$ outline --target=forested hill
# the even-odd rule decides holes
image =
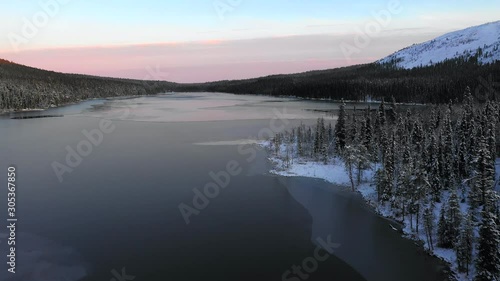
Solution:
[[[252,79],[232,81],[223,81],[191,85],[183,85],[177,90],[225,92],[240,94],[260,94],[276,96],[294,96],[306,98],[316,98],[356,100],[364,100],[368,98],[379,99],[389,99],[393,97],[399,102],[438,103],[446,103],[452,100],[461,100],[465,89],[469,86],[478,100],[497,99],[494,92],[500,93],[500,62],[484,65],[478,65],[476,56],[467,60],[461,59],[449,60],[435,65],[410,69],[398,69],[388,64],[379,65],[375,63],[321,71],[315,71],[298,74],[286,75],[278,75]]]
[[[94,98],[155,94],[172,90],[176,84],[163,81],[147,81],[99,77],[73,74],[65,74],[33,68],[0,59],[0,111],[7,110],[33,109],[38,108],[46,108],[87,99]]]
[[[484,65],[478,64],[476,56],[466,59],[454,59],[430,66],[410,69],[398,69],[388,64],[367,64],[327,70],[285,75],[276,75],[251,79],[192,84],[180,84],[163,81],[146,81],[110,78],[71,74],[65,74],[42,70],[0,60],[0,110],[17,110],[29,108],[45,108],[91,98],[144,95],[154,94],[171,91],[181,92],[192,91],[225,92],[229,93],[280,96],[293,96],[305,98],[344,99],[349,100],[384,99],[389,100],[393,97],[397,102],[444,103],[462,99],[465,90],[468,86],[477,100],[500,100],[500,62]]]

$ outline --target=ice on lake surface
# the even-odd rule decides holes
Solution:
[[[318,114],[312,110],[332,108],[333,104],[326,105],[294,98],[279,98],[263,96],[246,96],[218,93],[176,93],[174,94],[166,94],[150,97],[141,97],[126,99],[110,99],[99,105],[95,105],[83,114],[101,118],[119,119],[137,121],[164,122],[203,121],[265,119],[279,118],[292,119],[310,119],[317,118]]]
[[[318,180],[279,177],[270,174],[269,154],[255,146],[262,129],[270,127],[275,118],[289,119],[286,130],[303,123],[313,125],[318,117],[326,116],[328,122],[335,122],[335,116],[324,112],[338,109],[338,103],[321,101],[212,93],[179,93],[153,96],[94,100],[28,114],[65,115],[60,118],[10,119],[17,114],[9,114],[0,118],[0,153],[7,163],[16,164],[18,171],[19,216],[22,220],[22,230],[19,234],[19,271],[23,275],[7,276],[13,280],[78,280],[82,281],[109,280],[113,277],[112,270],[126,269],[127,274],[137,276],[136,280],[278,280],[286,269],[310,256],[316,247],[314,242],[320,236],[324,239],[329,236],[342,245],[309,280],[365,280],[363,276],[369,276],[370,280],[399,281],[442,280],[435,262],[417,254],[415,245],[392,230],[386,222],[365,208],[361,200],[333,191],[331,184]],[[196,190],[202,190],[217,177],[218,182],[230,163],[235,161],[242,171],[230,178],[218,197],[210,200],[209,206],[190,218],[191,222],[188,226],[179,210],[179,203],[192,204]],[[92,132],[95,140],[102,118],[112,121],[114,131],[102,135],[101,141],[60,182],[52,167],[54,161],[67,164],[68,147],[75,149],[88,139],[88,132]],[[0,189],[0,198],[7,198],[6,189]],[[5,248],[6,243],[0,243],[0,253]],[[241,150],[239,144],[247,144]]]

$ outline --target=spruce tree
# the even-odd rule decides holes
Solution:
[[[392,102],[388,112],[388,116],[391,123],[392,124],[394,124],[396,122],[397,116],[397,108],[396,101],[394,97],[392,97]]]
[[[328,125],[327,135],[328,135],[327,145],[328,143],[328,147],[329,149],[332,145],[333,137],[334,136],[332,126],[330,122]]]
[[[303,141],[302,132],[302,123],[297,129],[297,136],[296,140],[297,144],[297,151],[299,156],[301,157],[305,154],[304,153],[302,145]]]
[[[364,117],[365,121],[364,134],[363,133],[364,137],[363,143],[365,147],[366,147],[368,151],[371,151],[372,142],[373,134],[373,129],[372,125],[370,107],[368,107],[365,111],[365,115]]]
[[[357,156],[359,153],[356,146],[352,145],[347,145],[343,151],[343,157],[346,171],[347,171],[350,180],[352,191],[356,190],[355,189],[354,176],[354,170],[355,166],[358,161]]]
[[[348,134],[350,138],[351,143],[355,143],[359,141],[357,138],[358,136],[359,138],[358,129],[358,120],[356,114],[356,109],[354,106],[354,108],[351,121],[349,133]]]
[[[459,237],[458,242],[455,248],[456,252],[458,267],[459,271],[469,274],[469,267],[472,262],[472,255],[474,247],[474,231],[473,216],[471,212],[469,212],[461,228]]]
[[[457,193],[454,187],[449,198],[447,206],[447,214],[448,234],[453,244],[455,244],[459,235],[460,229],[462,222],[462,216],[459,204]]]
[[[407,143],[404,147],[402,166],[398,180],[396,195],[398,199],[402,215],[403,221],[407,211],[407,205],[411,200],[410,196],[410,192],[414,187],[414,161],[411,153],[410,144]]]
[[[457,125],[458,142],[457,153],[456,166],[457,164],[456,170],[458,178],[466,178],[468,175],[468,162],[469,157],[467,148],[468,138],[466,134],[464,123],[461,119]]]
[[[490,149],[490,155],[492,162],[493,165],[495,165],[495,163],[497,155],[496,144],[497,146],[496,137],[496,122],[490,122],[489,124],[489,128],[487,132],[488,141],[488,145]]]
[[[494,207],[497,201],[498,203],[498,198],[493,190],[489,190],[485,193],[486,201],[481,214],[481,220],[477,250],[476,275],[474,281],[498,280],[500,277],[500,233],[496,224],[496,217],[494,213]]]
[[[452,243],[453,239],[450,235],[450,225],[447,218],[445,214],[447,209],[445,203],[443,203],[441,208],[439,221],[438,222],[438,246],[444,248],[452,248]]]
[[[390,140],[385,149],[384,158],[384,163],[385,183],[382,190],[382,201],[388,201],[391,199],[392,195],[394,180],[395,163],[394,154],[394,134]]]
[[[379,130],[383,129],[385,127],[386,123],[386,113],[384,101],[382,101],[380,105],[378,110],[377,121],[378,124],[377,125]]]
[[[436,136],[432,133],[429,148],[429,159],[428,168],[429,174],[431,178],[431,184],[434,200],[439,203],[440,200],[440,194],[442,186],[441,187],[440,172],[440,162],[439,145]]]
[[[340,151],[346,146],[347,131],[346,127],[347,117],[345,109],[345,104],[343,100],[340,106],[339,114],[337,122],[335,126],[335,133],[336,147],[338,152],[342,152]]]
[[[415,167],[423,165],[422,160],[422,159],[426,159],[424,155],[425,151],[423,148],[424,144],[424,135],[421,121],[420,120],[420,116],[414,121],[413,126],[413,128],[411,134],[411,142],[413,146],[414,155],[414,165]]]
[[[313,153],[316,158],[318,158],[318,154],[320,153],[321,143],[321,131],[320,126],[321,128],[320,118],[317,119],[317,120],[315,132],[314,143]]]
[[[471,206],[476,207],[481,204],[484,205],[485,203],[486,197],[485,195],[487,191],[493,188],[495,173],[494,165],[490,155],[490,150],[488,146],[488,143],[484,136],[480,137],[478,152],[477,150],[478,156],[476,166],[476,176],[475,183],[471,192],[470,196]]]
[[[377,199],[380,203],[381,202],[385,199],[383,196],[384,193],[383,193],[386,188],[386,187],[388,184],[387,174],[383,168],[380,168],[376,170],[374,178],[375,178],[375,182],[377,191]]]
[[[430,128],[432,128],[434,130],[438,129],[440,124],[440,117],[439,113],[436,109],[435,106],[433,109],[432,107],[430,118]]]
[[[455,184],[453,178],[454,180],[454,170],[455,162],[454,147],[452,131],[451,116],[451,111],[449,108],[446,113],[444,122],[443,141],[443,149],[442,162],[443,166],[442,171],[442,181],[444,186],[448,189]]]
[[[426,233],[426,237],[429,248],[432,251],[434,248],[432,236],[433,236],[434,224],[434,215],[432,209],[429,207],[424,210],[423,218],[424,216],[424,229]]]

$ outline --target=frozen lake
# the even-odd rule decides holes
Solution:
[[[13,280],[2,274],[0,280],[42,281],[47,280],[110,280],[123,272],[137,280],[294,280],[315,280],[361,280],[400,281],[443,280],[442,269],[435,259],[427,256],[411,241],[404,239],[390,227],[389,222],[375,215],[358,196],[320,180],[300,178],[286,178],[269,174],[270,165],[265,151],[258,149],[252,142],[271,131],[304,123],[312,123],[326,111],[338,108],[336,103],[210,93],[163,94],[152,97],[89,101],[41,112],[27,112],[0,117],[0,152],[4,172],[11,163],[18,167],[18,272]],[[331,255],[315,249],[328,239],[337,246]],[[208,198],[200,199],[197,194],[210,184],[219,186]],[[63,115],[62,117],[23,119],[9,119],[16,116]],[[5,254],[7,246],[0,230],[0,252]],[[304,261],[309,270],[294,273],[294,264],[303,267]],[[318,254],[329,256],[323,261],[309,261]],[[7,198],[6,189],[1,188],[0,198]],[[327,122],[334,122],[333,116],[326,116]],[[5,264],[7,258],[2,254],[0,262]],[[0,212],[5,218],[6,204]],[[189,206],[182,214],[180,206]],[[242,140],[250,140],[241,147]]]

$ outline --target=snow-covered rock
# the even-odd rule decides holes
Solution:
[[[480,48],[482,52],[478,55],[478,63],[485,64],[491,63],[500,59],[500,21],[496,21],[446,34],[432,40],[419,44],[412,45],[378,61],[378,63],[394,63],[396,67],[401,68],[410,69],[415,67],[432,65],[450,59],[462,57],[468,58],[475,55]]]

